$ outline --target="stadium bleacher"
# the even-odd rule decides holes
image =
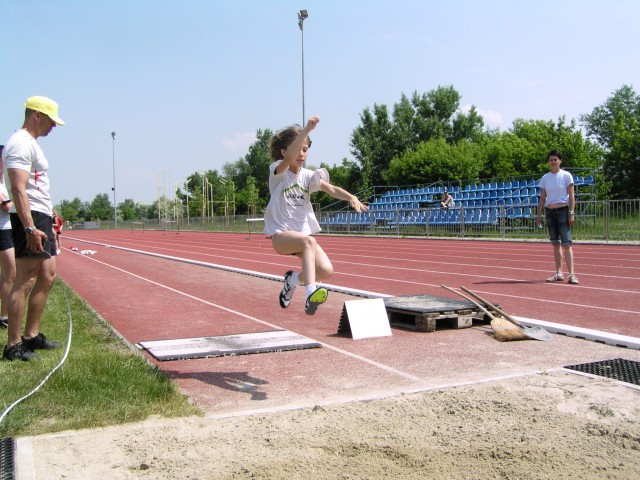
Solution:
[[[535,217],[540,191],[538,184],[540,179],[530,178],[497,182],[482,182],[461,186],[446,186],[442,185],[393,190],[389,190],[375,197],[369,205],[369,212],[360,213],[352,212],[337,212],[322,220],[322,224],[337,225],[374,225],[383,223],[387,225],[446,225],[464,223],[470,225],[497,225],[502,217],[511,222],[521,219],[529,219]],[[445,189],[452,195],[456,203],[456,207],[448,210],[441,209],[439,205],[440,198]],[[594,177],[573,175],[575,188],[594,185]]]

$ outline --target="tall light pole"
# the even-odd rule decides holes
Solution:
[[[302,121],[301,126],[304,127],[306,119],[305,110],[305,93],[304,70],[304,34],[303,23],[306,18],[308,18],[308,10],[300,10],[298,13],[298,25],[300,29],[301,33],[302,43]]]
[[[113,176],[113,185],[112,189],[113,193],[114,211],[114,228],[118,229],[117,228],[117,215],[116,192],[115,169],[115,145],[116,131],[111,132],[112,140],[112,154]]]

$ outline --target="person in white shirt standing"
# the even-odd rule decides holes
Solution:
[[[564,281],[562,269],[562,261],[564,256],[568,270],[568,284],[580,284],[574,272],[574,260],[572,248],[573,241],[571,232],[575,219],[575,195],[573,177],[570,172],[561,169],[562,157],[559,151],[553,149],[548,155],[548,160],[550,172],[544,175],[540,181],[539,185],[541,192],[538,205],[537,224],[540,224],[542,214],[544,210],[549,237],[554,249],[554,254],[556,273],[547,279],[548,282]]]
[[[49,340],[39,330],[40,318],[46,304],[50,290],[56,278],[56,246],[52,215],[53,207],[49,191],[48,162],[36,140],[49,134],[56,125],[65,125],[58,115],[58,104],[47,97],[35,96],[26,100],[24,126],[11,136],[3,152],[4,176],[14,204],[10,216],[16,260],[16,276],[9,296],[8,307],[8,339],[3,351],[3,358],[7,360],[30,360],[36,357],[35,349],[51,349],[59,347],[61,343]],[[22,323],[27,304],[29,305],[23,336]]]
[[[303,130],[296,125],[277,132],[270,141],[269,145],[272,162],[270,166],[269,187],[271,197],[265,213],[265,234],[271,237],[273,248],[282,255],[295,255],[302,260],[302,272],[287,271],[284,278],[284,286],[279,297],[281,308],[288,308],[296,287],[300,284],[306,285],[305,314],[314,315],[318,306],[326,301],[328,294],[327,288],[317,286],[316,282],[328,279],[333,273],[333,267],[327,255],[312,235],[321,231],[310,200],[311,193],[322,191],[337,199],[347,201],[356,212],[366,211],[367,207],[360,202],[356,196],[339,187],[330,184],[327,169],[312,170],[304,168],[311,142],[308,136],[321,120],[318,116],[312,116]]]

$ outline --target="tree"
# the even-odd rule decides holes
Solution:
[[[392,124],[389,118],[387,106],[374,104],[372,113],[367,107],[360,116],[362,125],[356,128],[352,134],[351,141],[351,152],[360,164],[361,175],[358,191],[383,183],[382,172],[387,168],[389,163],[398,153],[393,147],[394,143],[393,139]]]
[[[109,220],[113,219],[113,215],[114,213],[112,204],[110,202],[108,194],[104,193],[105,194],[98,194],[91,203],[90,206],[88,218],[85,217],[85,220],[93,220],[97,219],[102,220]]]
[[[255,180],[252,176],[248,176],[246,181],[246,185],[244,189],[240,191],[236,197],[237,206],[238,210],[245,211],[249,214],[252,215],[263,211],[262,202],[260,200],[259,192]]]
[[[224,177],[233,181],[237,191],[242,192],[247,186],[247,181],[251,176],[254,180],[254,185],[258,192],[258,198],[255,204],[258,211],[261,211],[266,205],[270,196],[268,183],[269,171],[269,167],[271,161],[269,150],[269,142],[274,133],[269,129],[262,130],[258,129],[256,133],[256,139],[250,146],[247,154],[235,162],[226,163],[223,167]],[[239,213],[246,213],[246,208],[247,204],[242,200],[243,203],[238,202],[238,209]]]
[[[87,209],[83,202],[79,198],[75,197],[72,201],[63,200],[56,208],[64,220],[74,222],[72,221],[84,220],[84,214]]]
[[[399,157],[392,160],[386,175],[388,183],[398,185],[408,185],[434,183],[438,181],[445,181],[458,182],[468,179],[476,179],[482,170],[483,164],[478,159],[481,155],[481,147],[471,142],[461,141],[453,145],[446,142],[443,138],[421,142],[414,151],[410,151]]]
[[[118,206],[119,217],[126,221],[129,220],[134,220],[138,218],[138,209],[133,199],[125,199],[125,201],[120,203]]]
[[[366,108],[361,115],[362,125],[354,130],[351,140],[352,153],[361,165],[360,189],[383,184],[392,159],[405,155],[416,150],[419,144],[440,138],[451,145],[461,141],[476,141],[482,139],[483,133],[484,121],[473,105],[467,115],[460,111],[460,95],[453,86],[441,87],[421,95],[414,91],[410,101],[403,93],[399,102],[395,105],[390,119],[386,105],[374,105],[373,112]]]
[[[628,85],[624,85],[616,91],[603,104],[595,108],[592,113],[580,116],[588,135],[595,139],[605,151],[602,172],[603,177],[611,182],[612,194],[613,198],[640,198],[640,96]]]

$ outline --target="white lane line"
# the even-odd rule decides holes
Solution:
[[[235,310],[208,301],[147,278],[88,256],[87,259],[152,284],[188,298],[241,317],[251,321],[256,322],[274,329],[282,329],[283,327],[267,322]],[[339,353],[343,355],[348,356],[386,371],[393,374],[403,377],[414,382],[423,382],[424,379],[407,373],[389,366],[372,360],[325,343],[317,339],[313,339],[324,347]],[[293,332],[300,335],[304,335],[298,332]]]

